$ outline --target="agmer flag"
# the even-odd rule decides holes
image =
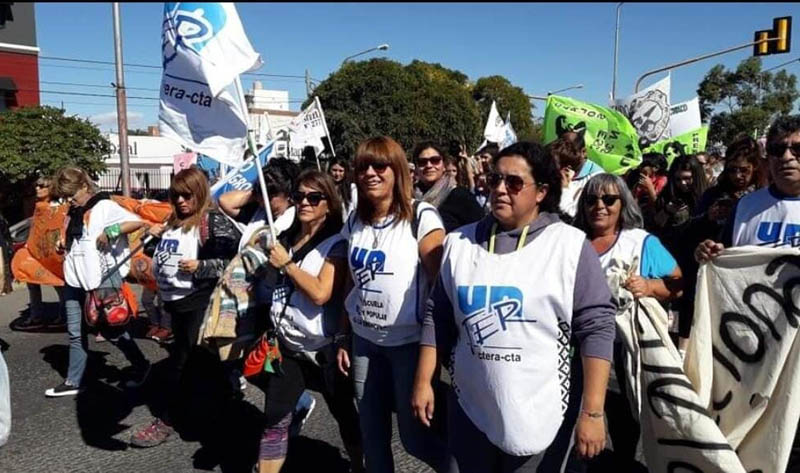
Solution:
[[[551,142],[569,130],[584,134],[588,158],[602,167],[605,171],[620,175],[639,164],[641,157],[636,131],[626,117],[616,110],[560,96],[550,95],[547,101],[544,119],[544,144]]]
[[[248,118],[247,111],[235,82],[240,74],[260,67],[262,63],[260,55],[254,51],[245,34],[233,3],[207,3],[169,2],[164,4],[164,17],[162,27],[162,52],[163,72],[160,94],[159,129],[162,135],[173,139],[196,152],[203,153],[231,166],[241,164],[246,144]]]
[[[654,144],[645,149],[644,152],[656,152],[664,154],[667,159],[669,165],[671,165],[674,158],[680,154],[697,154],[706,150],[707,138],[709,127],[706,125],[696,129]]]
[[[500,149],[502,149],[513,144],[517,142],[518,140],[516,133],[511,123],[510,116],[510,112],[509,112],[506,120],[504,125],[502,129],[502,137],[501,141],[499,145]]]
[[[274,139],[258,152],[258,164],[256,164],[256,160],[253,156],[247,160],[237,169],[231,172],[223,179],[214,184],[211,188],[211,196],[214,201],[218,201],[220,196],[225,193],[234,190],[250,190],[256,185],[258,178],[258,172],[256,165],[263,167],[267,162],[275,143]]]

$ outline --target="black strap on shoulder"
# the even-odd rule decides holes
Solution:
[[[411,228],[412,234],[415,240],[418,238],[418,233],[419,221],[418,212],[421,201],[415,199],[413,202],[413,207],[412,211],[413,211],[411,223]]]

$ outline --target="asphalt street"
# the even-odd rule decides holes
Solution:
[[[183,472],[204,471],[249,473],[256,460],[262,424],[263,392],[251,385],[245,389],[243,398],[228,398],[213,409],[197,410],[195,420],[200,427],[195,432],[184,432],[162,445],[148,449],[130,448],[127,443],[133,427],[149,421],[152,417],[151,409],[164,399],[162,377],[167,351],[155,342],[142,338],[145,328],[144,319],[138,319],[134,325],[134,334],[140,347],[154,366],[149,380],[141,389],[127,390],[117,386],[128,375],[128,364],[122,354],[108,342],[99,343],[90,335],[86,390],[75,396],[51,399],[44,396],[45,389],[61,384],[66,373],[68,360],[68,347],[66,331],[17,332],[8,326],[28,305],[28,291],[21,284],[13,293],[0,297],[0,344],[10,372],[12,409],[12,430],[8,444],[0,449],[0,473],[59,472],[149,472]],[[347,472],[350,466],[335,424],[320,394],[314,393],[317,403],[300,436],[292,439],[284,472]],[[430,470],[403,451],[395,428],[392,445],[397,472],[425,472]],[[44,288],[43,295],[49,310],[57,310],[57,297],[53,288]]]

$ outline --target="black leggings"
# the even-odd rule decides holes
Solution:
[[[361,446],[361,437],[352,381],[339,372],[336,364],[335,353],[332,345],[315,352],[318,365],[312,362],[302,354],[292,352],[281,346],[283,357],[282,366],[284,374],[280,376],[263,373],[251,381],[265,392],[265,412],[267,429],[278,425],[288,414],[292,413],[305,388],[319,392],[325,400],[332,415],[337,422],[344,445],[349,448]]]

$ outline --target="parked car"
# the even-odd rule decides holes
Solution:
[[[9,229],[12,245],[12,254],[14,253],[24,246],[28,238],[32,219],[31,216],[11,226]]]

